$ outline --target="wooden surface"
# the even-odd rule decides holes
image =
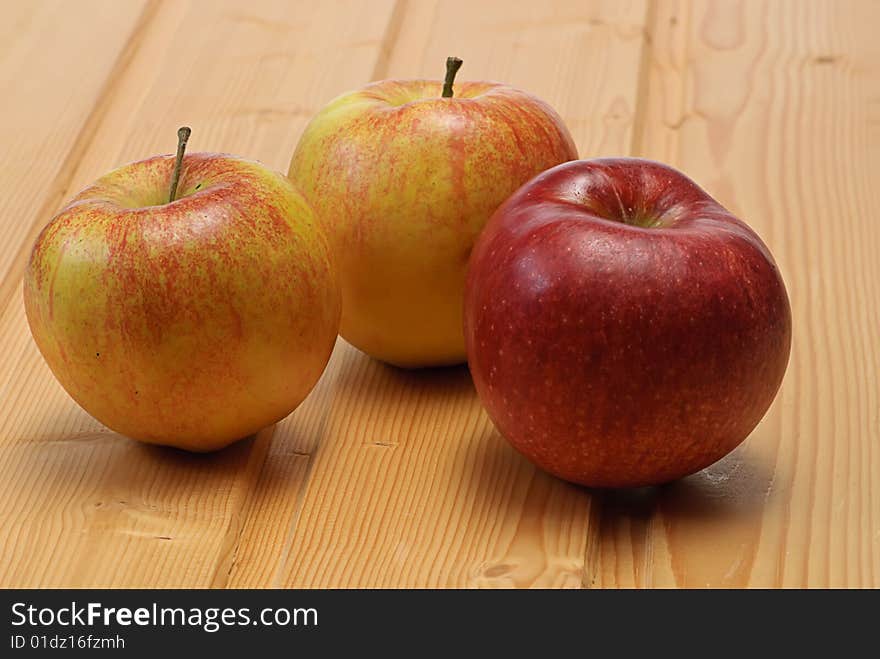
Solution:
[[[196,2],[35,0],[0,4],[0,90],[3,96],[0,219],[0,586],[469,587],[880,586],[880,221],[880,62],[880,3],[851,1],[723,2],[665,0],[486,2],[412,0]],[[602,493],[568,485],[535,470],[499,437],[478,404],[465,367],[410,373],[380,365],[340,341],[324,376],[305,404],[282,423],[215,455],[200,456],[140,445],[111,433],[78,408],[51,376],[29,336],[20,295],[21,275],[35,234],[74,192],[118,164],[172,149],[177,126],[193,125],[192,149],[238,152],[283,171],[307,118],[334,95],[380,77],[439,77],[449,53],[466,60],[460,77],[500,79],[529,89],[553,104],[567,120],[583,157],[632,154],[657,158],[681,168],[763,235],[784,273],[793,306],[795,336],[789,372],[772,410],[743,446],[719,464],[669,487]]]

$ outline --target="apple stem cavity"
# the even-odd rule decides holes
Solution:
[[[442,91],[442,97],[447,98],[453,98],[453,85],[455,77],[463,62],[459,57],[448,57],[446,61],[446,74]]]
[[[179,181],[183,159],[187,143],[192,131],[190,127],[185,126],[178,129],[178,143],[175,163],[172,175],[168,203],[174,202]]]

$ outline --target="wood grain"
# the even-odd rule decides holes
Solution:
[[[30,339],[19,294],[14,295],[0,317],[0,551],[0,583],[7,586],[196,586],[225,583],[255,477],[267,455],[271,429],[223,453],[201,457],[138,445],[105,430],[74,404],[52,377]],[[132,43],[117,46],[125,53],[124,72],[110,80],[101,93],[101,107],[85,141],[54,185],[74,191],[115,165],[173,148],[177,126],[185,122],[193,126],[192,150],[226,150],[256,157],[279,169],[285,168],[302,124],[321,101],[372,76],[394,8],[393,3],[355,2],[334,5],[276,0],[243,4],[235,2],[164,3],[143,14]],[[138,23],[138,7],[128,6],[135,15],[122,25]],[[289,483],[289,496],[296,498],[297,482]],[[20,267],[7,275],[20,282]],[[49,219],[42,215],[32,220],[40,225]]]
[[[0,6],[0,89],[5,95],[0,181],[7,192],[0,202],[0,586],[431,587],[880,586],[880,313],[875,302],[880,298],[880,228],[870,214],[880,201],[880,44],[873,34],[880,6],[864,1],[711,2],[707,0],[577,1],[345,0],[329,3],[306,0],[69,2],[37,0]],[[456,54],[466,61],[460,77],[500,79],[527,88],[552,103],[569,123],[583,157],[634,154],[658,158],[681,168],[760,232],[777,257],[793,301],[795,341],[789,372],[773,409],[743,447],[717,465],[669,487],[621,492],[589,492],[539,473],[498,437],[478,403],[465,367],[409,373],[378,364],[340,340],[327,371],[308,400],[282,423],[215,455],[199,456],[136,444],[105,429],[76,406],[51,376],[29,336],[20,298],[20,279],[32,239],[66,197],[115,165],[173,149],[178,125],[193,125],[192,149],[238,152],[283,171],[307,117],[334,95],[381,77],[440,77],[446,56]]]
[[[124,74],[143,27],[155,11],[155,5],[140,1],[123,3],[89,0],[75,12],[66,11],[63,1],[40,0],[26,3],[5,3],[0,24],[0,94],[4,100],[3,120],[0,124],[0,185],[4,191],[0,206],[0,309],[6,306],[18,286],[27,250],[35,237],[35,230],[42,227],[70,191],[69,186],[73,168],[92,138],[115,85]],[[65,58],[66,66],[59,66],[59,57]],[[93,21],[95,14],[101,14],[102,21]]]
[[[773,408],[743,447],[722,462],[669,488],[603,496],[597,583],[606,586],[672,586],[839,587],[880,586],[880,387],[878,252],[880,248],[880,228],[872,215],[880,194],[880,46],[871,27],[880,23],[880,4],[855,2],[693,3],[660,1],[653,23],[642,137],[636,151],[678,165],[762,235],[782,268],[793,306],[794,346],[787,377]]]
[[[321,587],[556,587],[580,587],[587,578],[584,572],[592,527],[592,499],[587,491],[552,479],[527,463],[495,433],[476,398],[466,368],[411,372],[386,367],[342,344],[334,357],[333,392],[320,400],[327,419],[293,432],[291,450],[286,422],[278,430],[257,487],[259,507],[249,518],[239,550],[241,569],[233,570],[231,583]],[[596,3],[586,10],[580,2],[520,3],[408,2],[380,75],[391,77],[439,77],[447,55],[456,54],[465,61],[460,78],[508,80],[544,97],[565,116],[583,153],[627,153],[631,142],[646,12],[645,3]],[[310,476],[302,502],[291,503],[279,480],[301,474],[305,468]]]

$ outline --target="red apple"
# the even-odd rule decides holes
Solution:
[[[58,381],[83,408],[113,430],[142,441],[200,451],[220,448],[286,416],[306,397],[324,369],[336,339],[342,299],[327,240],[305,200],[285,177],[255,162],[224,154],[198,153],[183,157],[183,143],[177,157],[160,156],[122,166],[79,193],[42,231],[32,251],[24,282],[25,308],[34,339]]]
[[[589,486],[611,487],[659,484],[696,472],[726,455],[749,435],[771,404],[787,367],[791,338],[790,307],[782,278],[768,249],[754,232],[683,174],[660,163],[637,159],[602,159],[567,163],[549,170],[524,185],[496,211],[474,248],[467,279],[464,318],[469,364],[478,393],[501,434],[536,465],[564,479]]]

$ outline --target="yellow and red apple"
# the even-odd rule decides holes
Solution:
[[[289,176],[310,201],[320,220],[331,231],[342,283],[343,307],[340,333],[346,340],[374,357],[399,366],[416,367],[461,363],[466,358],[461,317],[466,266],[475,240],[492,213],[519,186],[543,170],[577,157],[576,147],[558,114],[548,104],[517,88],[493,82],[467,82],[451,86],[460,61],[450,58],[446,82],[427,80],[384,80],[334,99],[314,117],[304,131],[291,162]]]
[[[76,196],[42,231],[33,249],[24,280],[24,304],[35,341],[59,382],[84,409],[110,428],[135,439],[198,451],[217,449],[285,417],[305,398],[323,371],[337,336],[341,299],[328,242],[307,202],[286,178],[257,163],[224,154],[196,153],[183,158],[177,195],[168,203],[174,157],[160,156],[126,165],[104,176]]]

